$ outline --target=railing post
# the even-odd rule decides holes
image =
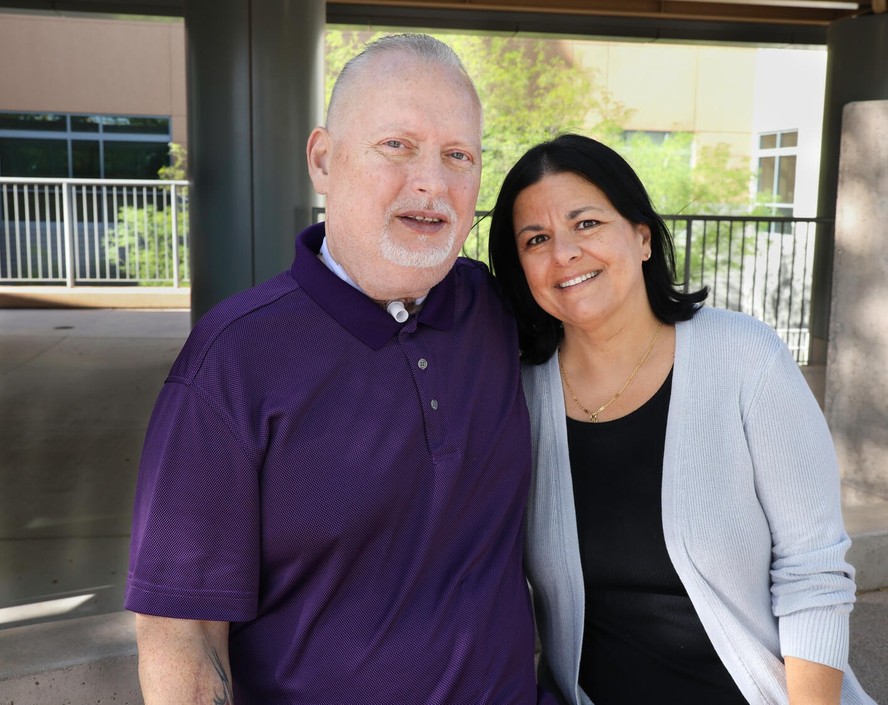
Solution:
[[[693,219],[689,217],[686,221],[687,226],[686,229],[685,255],[684,270],[684,293],[688,293],[690,281],[692,252],[691,248],[692,244],[692,237]]]
[[[71,215],[71,196],[72,184],[64,180],[62,184],[63,192],[63,228],[65,239],[65,251],[66,283],[68,288],[73,288],[75,283],[74,239],[73,226]]]
[[[173,270],[173,278],[174,288],[178,289],[180,285],[179,258],[178,227],[178,209],[177,192],[176,183],[170,185],[170,194],[172,209],[172,226],[171,230],[172,244]]]

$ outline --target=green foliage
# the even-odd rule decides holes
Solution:
[[[128,205],[118,208],[115,229],[118,254],[118,266],[124,278],[136,280],[142,285],[169,286],[174,283],[173,212],[167,190],[158,188],[155,199],[150,190],[143,206]],[[188,188],[180,185],[176,191],[178,204],[176,209],[178,244],[178,275],[181,282],[190,279],[187,253],[187,210]],[[181,144],[169,143],[171,165],[159,169],[158,178],[164,180],[181,180],[185,178],[187,159],[187,152]],[[131,196],[138,198],[144,190],[138,187]]]
[[[128,279],[137,279],[141,285],[170,286],[174,283],[172,208],[160,209],[153,205],[147,205],[141,208],[131,206],[121,207],[118,211],[116,229],[120,271]],[[180,208],[177,213],[178,243],[178,273],[180,281],[190,279],[189,274],[185,236],[187,231],[186,212]]]
[[[168,143],[170,164],[169,166],[161,167],[158,171],[158,178],[162,180],[185,180],[187,171],[187,151],[185,147],[180,144],[173,142]]]
[[[730,150],[725,144],[700,149],[696,159],[692,156],[693,134],[685,132],[670,133],[662,143],[657,143],[646,133],[631,133],[615,147],[632,164],[647,189],[656,210],[666,215],[750,215],[749,198],[750,171],[732,166]],[[736,225],[729,222],[697,222],[696,231],[691,233],[689,253],[686,221],[677,218],[673,229],[679,278],[683,280],[687,265],[692,284],[696,289],[703,284],[702,273],[728,269],[735,264],[739,267],[745,256],[754,253],[754,239],[739,237]]]

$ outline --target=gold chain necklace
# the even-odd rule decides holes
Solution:
[[[562,357],[559,350],[559,365],[561,376],[565,386],[576,404],[589,418],[592,423],[597,423],[599,420],[599,415],[619,398],[633,380],[640,369],[646,361],[653,349],[662,328],[662,322],[660,321],[649,345],[643,356],[632,372],[627,380],[615,395],[593,412],[589,411],[586,407],[581,404],[569,382],[566,375]]]

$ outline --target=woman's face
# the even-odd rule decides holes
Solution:
[[[623,217],[599,188],[576,174],[566,172],[547,175],[518,194],[513,209],[513,221],[519,258],[532,294],[541,308],[568,326],[593,327],[616,317],[632,316],[648,308],[641,263],[651,255],[650,230],[646,225],[634,224]]]

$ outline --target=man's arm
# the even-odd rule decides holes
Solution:
[[[840,704],[843,672],[832,667],[793,657],[787,656],[785,661],[788,691],[790,705],[836,705]]]
[[[229,626],[228,622],[194,621],[137,614],[136,629],[139,654],[139,676],[145,705],[233,705],[233,694],[228,654],[228,636]]]

